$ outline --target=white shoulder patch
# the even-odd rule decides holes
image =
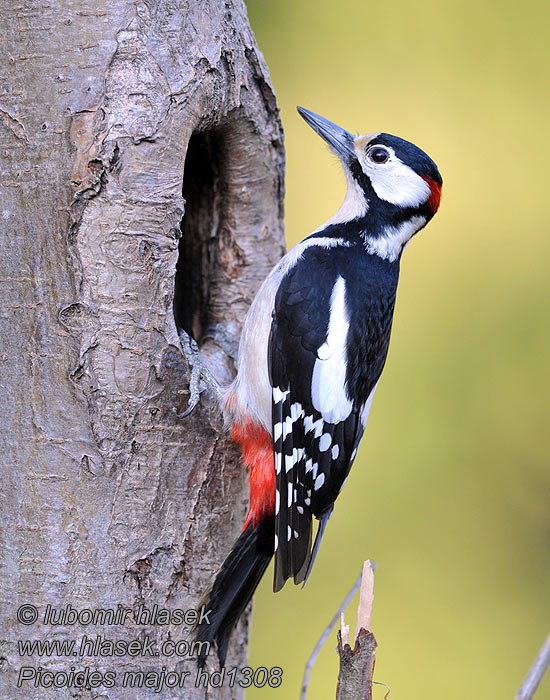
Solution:
[[[330,315],[327,338],[325,342],[318,350],[318,357],[314,365],[312,380],[312,402],[315,409],[320,412],[325,422],[336,423],[344,420],[350,415],[352,408],[352,403],[347,396],[345,388],[347,363],[346,352],[346,341],[349,327],[349,323],[345,300],[345,280],[339,276],[336,281],[332,292],[330,306]]]

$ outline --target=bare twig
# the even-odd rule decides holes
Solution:
[[[360,575],[344,600],[338,610],[321,636],[314,649],[306,665],[304,673],[300,700],[306,700],[308,687],[311,673],[317,657],[322,647],[339,620],[345,609],[349,604],[357,591],[361,583],[362,575]],[[348,629],[348,639],[349,637],[349,627]]]
[[[550,663],[550,633],[546,639],[525,679],[514,700],[530,700],[533,696],[546,670]]]

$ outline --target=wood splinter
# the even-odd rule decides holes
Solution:
[[[336,696],[337,700],[372,700],[372,694],[373,676],[377,643],[371,630],[372,610],[374,595],[374,573],[375,565],[368,559],[363,566],[360,594],[360,599],[357,614],[357,625],[355,633],[353,650],[350,644],[349,627],[345,622],[345,615],[341,612],[341,628],[338,633],[338,652],[340,659],[340,666]]]

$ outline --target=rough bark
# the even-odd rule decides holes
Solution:
[[[2,27],[0,71],[0,359],[2,392],[1,443],[3,474],[1,489],[0,686],[4,698],[220,698],[240,697],[239,688],[197,689],[187,681],[183,691],[122,688],[121,679],[125,670],[196,670],[189,658],[111,656],[79,658],[20,657],[16,640],[23,639],[137,638],[146,633],[156,642],[190,638],[181,625],[123,626],[54,626],[41,623],[47,604],[56,609],[116,609],[116,604],[191,610],[240,529],[246,509],[246,478],[224,433],[213,395],[204,392],[199,406],[182,421],[175,414],[185,408],[189,368],[179,348],[175,320],[196,338],[219,378],[226,382],[234,370],[232,357],[244,315],[261,280],[282,253],[283,144],[278,112],[266,68],[251,33],[242,0],[83,0],[0,0]],[[114,689],[15,687],[21,666],[63,671],[89,667],[117,672]],[[242,666],[246,659],[247,619],[235,632],[227,666]],[[26,626],[17,621],[16,610],[24,603],[38,607],[38,623]]]
[[[338,652],[340,659],[340,665],[336,696],[337,700],[372,700],[373,673],[375,662],[375,655],[377,644],[373,634],[361,628],[355,640],[354,649],[347,643],[343,643],[341,632],[338,632]]]

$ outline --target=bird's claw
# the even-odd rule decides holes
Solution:
[[[208,367],[202,359],[196,341],[182,329],[178,329],[181,349],[188,362],[191,372],[189,383],[189,397],[187,409],[182,413],[176,413],[176,418],[181,419],[189,415],[198,404],[200,400],[200,395],[205,389],[210,388],[218,395],[220,389],[218,383]]]

